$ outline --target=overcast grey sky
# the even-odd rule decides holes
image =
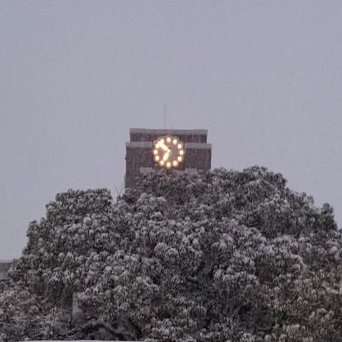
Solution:
[[[339,227],[342,221],[342,111],[342,1],[289,0],[285,1],[175,1],[70,1],[3,1],[0,7],[0,259],[18,257],[26,243],[26,231],[29,222],[45,215],[45,206],[56,194],[69,188],[81,189],[107,187],[114,195],[123,188],[125,147],[129,128],[163,128],[163,106],[167,107],[167,128],[207,128],[213,148],[212,166],[240,169],[257,164],[283,174],[292,189],[313,195],[318,205],[328,201],[334,208]]]

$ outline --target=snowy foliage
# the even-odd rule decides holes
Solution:
[[[56,200],[47,205],[46,218],[30,224],[28,231],[28,244],[19,260],[11,271],[9,284],[0,295],[0,340],[37,339],[96,339],[158,341],[217,342],[302,341],[306,342],[339,341],[342,335],[342,237],[334,221],[332,208],[326,204],[321,208],[315,207],[311,197],[289,190],[282,176],[259,167],[253,167],[240,172],[221,169],[205,173],[177,174],[170,172],[155,172],[143,176],[135,188],[129,189],[113,203],[108,190],[71,191],[57,195]]]

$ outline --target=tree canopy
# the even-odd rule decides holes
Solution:
[[[320,208],[315,206],[312,197],[290,190],[281,174],[276,174],[261,167],[251,167],[240,172],[219,169],[205,173],[152,172],[142,176],[136,186],[127,190],[114,202],[108,190],[69,191],[57,195],[55,200],[46,206],[46,217],[29,225],[27,246],[10,271],[10,279],[0,295],[0,340],[93,338],[102,339],[140,340],[148,342],[255,342],[268,341],[305,342],[338,341],[342,335],[342,236],[335,223],[332,209],[327,203]]]

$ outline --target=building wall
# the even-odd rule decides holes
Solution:
[[[8,271],[12,263],[12,261],[0,261],[0,281],[2,281],[8,279]]]
[[[140,168],[148,167],[152,167],[154,162],[153,161],[153,157],[151,152],[152,148],[152,142],[148,142],[144,144],[130,143],[126,144],[126,165],[125,186],[130,187],[133,185],[136,178],[140,172]]]
[[[126,143],[126,165],[125,186],[129,187],[133,186],[142,169],[140,168],[152,168],[156,169],[160,168],[153,160],[152,150],[154,141],[161,136],[170,135],[178,137],[184,144],[185,150],[185,156],[184,161],[177,170],[194,169],[208,171],[211,167],[211,145],[207,143],[207,130],[173,130],[151,129],[130,129],[130,142]]]
[[[190,130],[186,130],[176,129],[172,130],[168,129],[138,129],[130,129],[130,141],[148,141],[153,142],[159,137],[165,135],[172,135],[176,136],[185,143],[187,142],[198,143],[207,143],[207,130],[198,129]]]

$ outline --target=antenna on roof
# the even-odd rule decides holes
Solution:
[[[164,117],[163,128],[166,129],[166,105],[164,102]]]

